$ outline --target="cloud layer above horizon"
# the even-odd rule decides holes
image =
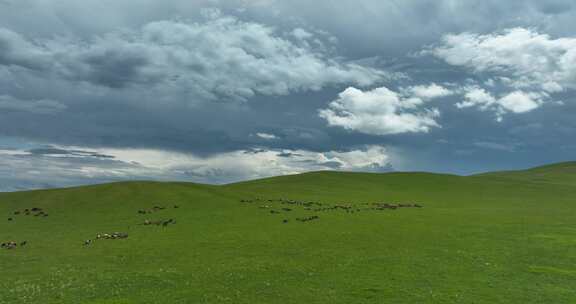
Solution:
[[[576,146],[571,142],[576,126],[573,115],[576,110],[576,8],[569,0],[525,1],[404,1],[400,2],[368,0],[332,2],[223,0],[217,1],[152,0],[96,1],[4,0],[0,2],[0,158],[0,190],[36,188],[133,179],[178,180],[217,183],[318,170],[342,170],[383,172],[393,170],[422,170],[465,174],[480,171],[526,167],[549,162],[573,159]]]

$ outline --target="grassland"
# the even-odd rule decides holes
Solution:
[[[467,177],[424,173],[399,173],[377,174],[321,172],[279,177],[221,186],[180,183],[131,182],[73,188],[0,194],[0,242],[27,240],[27,246],[0,250],[0,303],[88,303],[92,304],[163,303],[576,303],[576,164],[565,163],[524,171],[493,173]],[[355,204],[381,202],[417,202],[425,208],[401,208],[396,210],[349,212],[317,212],[297,206],[273,215],[270,210],[281,210],[281,203],[241,203],[240,200],[254,198],[312,201],[330,205],[351,202]],[[120,240],[98,240],[87,246],[82,243],[96,234],[125,231],[130,237]],[[45,210],[49,217],[14,215],[14,211],[35,207]],[[140,225],[147,219],[176,219],[176,224],[165,227]],[[143,215],[136,211],[164,205],[165,210]],[[295,218],[318,214],[319,220],[299,222]]]

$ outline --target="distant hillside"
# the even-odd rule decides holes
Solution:
[[[569,185],[576,185],[576,164],[575,160],[570,162],[565,162],[552,164],[533,168],[525,170],[507,171],[492,172],[475,175],[473,177],[490,178],[501,178],[527,182],[545,183]]]
[[[238,192],[260,193],[264,195],[271,195],[277,193],[288,193],[324,196],[328,192],[332,196],[344,199],[351,198],[374,198],[386,193],[390,195],[394,193],[403,196],[407,194],[416,194],[413,190],[416,186],[419,190],[418,193],[424,193],[452,191],[453,186],[457,184],[464,188],[469,183],[465,177],[453,175],[415,172],[369,173],[349,172],[322,171],[275,177],[230,184],[222,187],[228,190]]]
[[[385,173],[315,172],[256,180],[220,186],[187,183],[125,182],[61,189],[0,193],[0,249],[0,303],[23,304],[233,303],[243,304],[264,303],[330,303],[339,304],[362,303],[527,303],[576,303],[574,259],[576,255],[576,163],[563,163],[521,171],[492,173],[468,177],[430,173]]]

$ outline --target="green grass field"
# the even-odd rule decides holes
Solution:
[[[119,303],[485,303],[576,303],[576,163],[565,163],[523,171],[494,173],[466,177],[424,173],[399,173],[377,174],[322,172],[272,178],[222,186],[212,186],[183,183],[128,182],[75,188],[0,194],[0,242],[27,241],[27,246],[0,250],[0,303],[75,303],[106,304]],[[288,206],[277,201],[244,203],[239,200],[257,198],[320,202],[325,206],[352,204],[357,212],[307,210],[301,205]],[[375,202],[418,203],[424,207],[365,211]],[[96,240],[86,247],[83,243],[100,233],[128,232],[128,239]],[[14,215],[14,211],[40,207],[50,216]],[[174,218],[177,223],[169,226],[141,225],[146,220],[164,220]],[[136,211],[163,205],[167,209],[143,215]],[[295,218],[318,215],[318,220],[299,222]]]

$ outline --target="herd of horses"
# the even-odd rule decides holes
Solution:
[[[303,212],[314,213],[336,211],[344,212],[349,214],[353,213],[369,211],[375,211],[394,210],[402,208],[423,208],[422,204],[414,203],[388,203],[384,202],[368,203],[354,203],[350,202],[346,203],[338,203],[332,204],[313,201],[305,201],[286,199],[269,199],[255,198],[253,199],[241,199],[239,202],[249,204],[259,204],[258,209],[267,209],[269,214],[287,214],[292,212],[296,208],[300,208]],[[320,219],[319,215],[310,215],[312,216],[300,217],[295,218],[296,221],[303,222],[308,222]],[[290,223],[289,219],[284,218],[281,223]],[[292,208],[286,208],[287,204]]]
[[[257,198],[253,199],[244,199],[240,200],[241,203],[252,204],[258,204],[259,209],[267,209],[269,214],[291,214],[298,209],[306,213],[336,212],[353,213],[369,211],[375,211],[394,210],[402,208],[423,208],[422,205],[415,203],[387,203],[383,202],[371,203],[338,203],[334,204],[286,199],[268,199]],[[97,234],[95,238],[85,240],[83,244],[86,246],[90,245],[97,240],[119,240],[128,238],[128,233],[122,232]],[[27,209],[19,210],[13,212],[13,216],[21,216],[48,217],[48,214],[41,208],[36,207]],[[173,218],[155,220],[145,219],[139,224],[146,226],[159,226],[166,227],[177,223]],[[173,205],[172,208],[161,206],[154,206],[149,209],[141,209],[136,212],[140,215],[148,215],[168,209],[178,209],[179,205]],[[0,244],[0,248],[9,250],[26,246],[28,241],[9,241]],[[309,222],[319,220],[321,217],[315,214],[311,215],[295,217],[295,221],[302,222]],[[281,222],[285,224],[291,221],[287,218],[283,218]],[[14,221],[14,217],[9,217],[7,221]]]
[[[128,238],[128,233],[116,232],[109,234],[106,233],[102,234],[98,234],[95,239],[88,239],[83,242],[85,246],[91,245],[95,240],[117,240],[124,239]],[[171,218],[166,220],[154,220],[146,219],[139,225],[150,226],[159,226],[166,227],[170,225],[176,224],[176,221]],[[141,209],[137,211],[137,214],[142,215],[152,214],[160,211],[168,209],[168,207],[162,206],[154,206],[149,209]],[[173,209],[177,209],[180,207],[174,204]]]
[[[35,208],[29,208],[22,210],[17,210],[13,212],[13,217],[8,217],[7,221],[11,221],[15,220],[14,216],[19,216],[23,215],[25,216],[44,217],[48,217],[49,215],[41,208],[33,207]]]
[[[165,227],[171,224],[176,224],[176,222],[174,219],[162,220],[149,220],[147,219],[141,224],[147,226],[152,225],[161,226]]]
[[[138,214],[150,214],[167,209],[169,207],[162,206],[158,206],[156,205],[149,209],[144,209],[138,210]],[[178,209],[179,207],[178,205],[174,205],[173,207],[174,209]]]
[[[18,210],[14,211],[12,215],[6,219],[11,222],[16,220],[16,217],[21,216],[30,216],[40,218],[44,218],[50,216],[41,208],[36,207],[32,208],[27,208],[22,210]],[[13,249],[24,247],[28,244],[28,241],[12,241],[14,240],[0,243],[0,249],[12,250]]]
[[[11,222],[15,221],[17,216],[28,216],[45,218],[49,216],[47,212],[41,208],[35,207],[33,208],[29,208],[14,211],[11,216],[6,219]],[[96,240],[119,240],[128,238],[128,233],[124,232],[114,232],[110,233],[99,233],[93,238],[87,239],[82,242],[84,246],[92,245]],[[151,225],[166,227],[170,225],[176,224],[176,220],[172,219],[160,220],[155,220],[145,219],[140,225],[150,226]],[[13,240],[0,243],[0,249],[4,249],[9,250],[24,247],[28,244],[28,241],[16,241]],[[138,210],[137,213],[143,215],[155,213],[169,208],[168,207],[158,206],[153,206],[152,208],[143,210]],[[173,205],[172,209],[178,209],[179,205]]]

